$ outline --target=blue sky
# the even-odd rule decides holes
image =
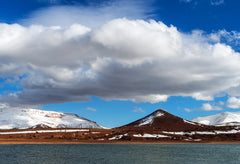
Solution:
[[[24,108],[42,108],[46,110],[50,110],[74,113],[87,118],[107,127],[116,127],[138,119],[160,108],[166,110],[171,113],[189,120],[199,116],[205,116],[227,111],[239,111],[240,105],[240,64],[239,43],[240,35],[239,30],[240,26],[239,19],[240,15],[238,9],[240,2],[236,0],[172,0],[168,1],[162,0],[131,1],[123,0],[118,1],[110,0],[101,1],[95,0],[14,0],[1,2],[0,11],[0,108],[9,108],[13,107]]]

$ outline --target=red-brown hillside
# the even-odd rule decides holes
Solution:
[[[159,109],[154,112],[141,119],[138,120],[126,125],[120,127],[117,129],[136,130],[149,130],[172,131],[187,131],[204,130],[214,128],[211,126],[209,126],[193,122],[185,120],[179,117],[173,115],[163,110]]]

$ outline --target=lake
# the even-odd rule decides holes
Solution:
[[[7,164],[78,164],[86,164],[90,163],[103,164],[149,164],[153,163],[160,164],[158,163],[167,164],[203,164],[207,163],[212,164],[218,164],[222,163],[235,164],[240,163],[240,144],[22,144],[10,145],[6,144],[4,145],[0,145],[0,163]]]

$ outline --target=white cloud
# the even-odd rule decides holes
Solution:
[[[213,95],[209,95],[208,93],[204,94],[205,93],[193,93],[192,97],[196,99],[197,100],[203,100],[208,101],[213,100]]]
[[[148,102],[152,103],[163,102],[167,101],[168,96],[166,95],[162,95],[153,94],[149,95],[144,95],[134,96],[136,97],[129,100],[132,100],[134,102]]]
[[[11,25],[5,24],[0,24],[0,74],[9,79],[13,79],[22,76],[19,81],[23,89],[22,91],[8,93],[0,98],[1,102],[9,103],[12,105],[32,105],[54,103],[60,103],[72,101],[88,101],[90,96],[97,96],[106,100],[130,100],[134,102],[145,102],[156,103],[162,101],[167,101],[168,97],[173,96],[190,96],[200,100],[211,100],[220,93],[225,92],[229,94],[234,94],[229,90],[240,85],[240,72],[235,70],[240,70],[240,55],[229,46],[221,43],[210,42],[210,35],[204,35],[203,33],[194,31],[191,35],[179,32],[176,27],[166,25],[162,22],[138,20],[131,20],[124,18],[122,19],[114,19],[95,29],[78,24],[74,24],[68,27],[54,26],[49,27],[37,25],[26,27],[16,24]],[[235,92],[236,96],[240,96],[239,92]]]
[[[213,109],[212,105],[208,104],[209,103],[204,103],[200,109],[199,107],[199,110],[208,111],[214,110]]]
[[[86,110],[95,111],[93,112],[97,111],[97,109],[89,107],[87,107]]]
[[[0,109],[5,109],[9,107],[8,105],[4,103],[0,103]]]
[[[215,42],[220,42],[221,38],[221,36],[217,33],[211,33],[210,35],[210,39]]]
[[[226,104],[228,108],[231,108],[236,109],[240,108],[240,99],[235,97],[231,97],[227,100],[227,104]]]
[[[139,112],[144,113],[147,112],[140,107],[134,107],[133,113],[134,112]]]
[[[219,106],[212,106],[212,105],[208,103],[204,103],[201,108],[197,109],[199,110],[206,111],[221,110],[223,109]]]

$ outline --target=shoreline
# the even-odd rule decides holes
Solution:
[[[90,141],[52,141],[48,140],[42,141],[36,141],[18,140],[0,140],[0,145],[7,144],[240,144],[240,141],[207,141],[195,142],[177,141],[161,141],[157,142],[139,141],[116,141],[110,142]]]
[[[168,134],[168,136],[164,133],[159,133],[157,138],[155,134],[150,133],[144,137],[142,133],[145,132],[133,131],[127,131],[125,132],[120,129],[92,129],[70,128],[57,128],[53,129],[18,129],[4,130],[0,130],[0,144],[240,144],[240,134],[221,134],[217,135],[201,134],[197,134],[194,136],[190,135],[172,134]]]

